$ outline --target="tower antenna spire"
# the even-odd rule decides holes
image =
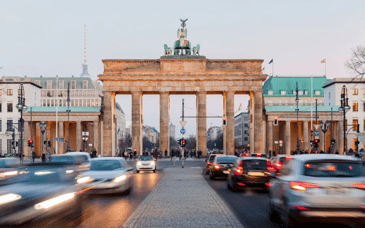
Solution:
[[[84,26],[84,62],[86,65],[86,23]]]
[[[90,76],[88,72],[88,66],[86,60],[87,54],[86,56],[87,51],[86,46],[86,23],[84,26],[84,63],[82,64],[83,70],[82,75],[81,73],[80,77],[89,77],[90,79]]]

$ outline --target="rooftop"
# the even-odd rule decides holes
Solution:
[[[100,106],[80,106],[74,107],[76,106],[70,106],[70,112],[73,113],[99,113],[100,111]],[[26,113],[30,113],[30,108],[31,108],[33,113],[55,113],[57,107],[55,106],[34,106],[32,107],[28,107],[25,112]],[[58,106],[58,113],[67,113],[67,109],[69,109],[65,106]]]
[[[75,81],[76,85],[76,89],[83,89],[83,81],[88,81],[88,88],[86,89],[96,89],[91,78],[87,77],[57,77],[59,76],[53,77],[41,77],[43,76],[35,78],[29,78],[35,81],[40,83],[41,86],[45,89],[47,89],[47,81],[52,81],[52,88],[57,88],[57,78],[59,82],[60,81],[63,81],[64,85],[64,89],[67,89],[67,84],[73,82],[71,81]]]
[[[365,78],[334,78],[336,79],[332,79],[328,81],[324,84],[323,88],[325,88],[336,83],[341,83],[345,84],[350,83],[365,83]]]
[[[313,96],[320,97],[324,97],[324,92],[323,85],[329,80],[324,76],[320,76],[312,77],[308,76],[294,77],[296,76],[290,77],[277,76],[275,77],[271,77],[264,83],[263,88],[263,97],[295,97],[294,91],[296,90],[296,83],[298,83],[298,90],[303,91],[303,95],[299,95],[299,97],[311,97],[313,92]],[[311,91],[311,81],[313,78],[313,91]],[[320,95],[315,95],[315,91],[320,91]],[[286,95],[281,95],[282,90],[286,92]],[[271,95],[268,94],[269,91],[273,91],[273,94]],[[307,91],[307,93],[304,92]]]
[[[277,105],[279,106],[265,106],[266,112],[291,112],[295,113],[296,111],[296,105],[290,106],[283,106]],[[331,108],[333,108],[333,112],[338,112],[338,108],[341,106],[337,106],[330,105],[326,106],[317,106],[317,111],[320,112],[331,112]],[[299,106],[299,112],[311,112],[311,106],[309,105],[307,106]],[[315,112],[315,108],[313,105],[312,111]]]

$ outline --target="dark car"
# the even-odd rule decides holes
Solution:
[[[18,168],[19,164],[19,160],[14,158],[1,158],[0,161],[0,186],[13,183],[14,179],[18,176],[19,173]]]
[[[79,172],[88,171],[90,168],[90,162],[84,155],[74,154],[68,155],[70,154],[63,154],[61,155],[57,155],[49,156],[49,163],[62,163],[75,166],[74,167],[76,172],[81,173]],[[78,152],[73,152],[76,153]]]
[[[235,191],[238,189],[247,187],[248,186],[256,188],[260,188],[268,191],[269,186],[270,176],[270,172],[268,171],[268,167],[267,162],[265,158],[253,157],[242,157],[237,159],[234,163],[232,168],[228,176],[227,182],[227,186],[229,190]]]
[[[232,167],[234,162],[237,158],[236,156],[216,156],[212,163],[210,170],[210,179],[214,179],[217,177],[226,177],[229,173]]]
[[[217,155],[218,154],[211,154],[206,160],[206,174],[207,176],[210,172],[210,169],[213,161],[214,159]]]
[[[76,183],[76,175],[71,166],[57,163],[42,163],[40,164],[33,164],[22,167],[23,174],[18,176],[19,180],[14,184],[3,186],[0,190],[0,224],[21,224],[28,221],[40,219],[46,217],[54,217],[58,215],[66,215],[71,213],[74,216],[80,216],[82,212],[82,208],[81,203],[84,190],[84,186]]]

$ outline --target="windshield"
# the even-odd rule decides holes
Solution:
[[[74,163],[74,158],[71,156],[50,156],[49,158],[49,162],[58,163]]]
[[[267,162],[264,160],[244,160],[243,163],[243,168],[246,170],[266,170],[267,168]]]
[[[227,157],[223,156],[221,157],[217,157],[217,163],[232,163],[238,158],[236,157]]]
[[[213,161],[216,156],[217,155],[212,155],[209,157],[209,161]]]
[[[304,173],[305,176],[322,177],[355,177],[364,176],[364,171],[361,164],[357,163],[353,163],[344,161],[345,162],[309,162],[305,164]]]
[[[149,161],[154,160],[152,156],[140,156],[138,159],[138,160],[143,161]]]
[[[108,171],[117,169],[122,168],[122,167],[121,163],[117,160],[92,160],[91,163],[90,170],[93,171]]]

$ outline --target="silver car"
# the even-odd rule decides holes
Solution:
[[[269,204],[270,209],[269,216],[272,221],[281,222],[284,227],[295,227],[299,224],[309,221],[328,222],[361,224],[365,224],[365,186],[364,167],[358,159],[347,156],[338,155],[315,154],[317,155],[298,155],[293,157],[282,170],[281,174],[275,177],[270,181]]]
[[[127,163],[124,158],[114,157],[107,157],[103,158],[95,158],[91,160],[90,170],[84,173],[77,177],[77,182],[81,184],[86,182],[91,189],[90,193],[129,193],[133,186],[133,168],[129,167]]]

